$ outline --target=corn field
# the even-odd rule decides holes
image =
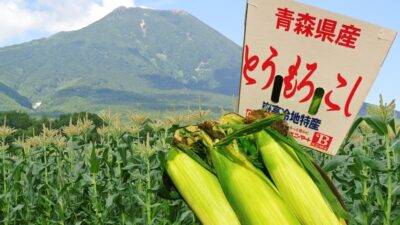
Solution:
[[[41,133],[31,137],[13,138],[14,128],[7,126],[6,119],[0,131],[0,223],[7,225],[32,224],[193,224],[199,224],[198,220],[182,199],[167,190],[164,168],[165,154],[169,147],[173,132],[178,127],[203,121],[210,116],[208,111],[201,110],[175,116],[173,118],[153,119],[141,114],[132,114],[129,121],[121,121],[120,115],[107,112],[100,114],[104,126],[96,128],[88,118],[82,118],[77,122],[58,130],[44,126]],[[334,157],[312,152],[313,156],[334,181],[351,213],[349,224],[400,225],[400,135],[399,128],[393,116],[394,104],[385,105],[382,103],[380,108],[369,116],[356,121],[338,156]]]

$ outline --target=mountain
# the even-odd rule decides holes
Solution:
[[[32,108],[32,105],[28,98],[24,97],[26,96],[21,96],[18,92],[11,88],[1,82],[0,83],[0,93],[4,96],[2,97],[7,97],[10,99],[14,100],[15,102],[16,103],[22,107],[28,108]]]
[[[140,107],[152,109],[162,109],[166,107],[185,107],[200,103],[212,107],[232,107],[232,95],[237,95],[240,76],[241,49],[238,45],[186,12],[182,11],[157,10],[120,7],[100,20],[82,29],[75,31],[58,33],[50,37],[0,49],[0,109],[10,108],[14,105],[28,109],[34,107],[36,111],[51,112],[62,112],[87,110],[96,111],[110,106],[118,108],[131,108]]]

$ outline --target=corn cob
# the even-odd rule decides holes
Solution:
[[[336,225],[343,224],[334,213],[326,201],[318,188],[304,168],[301,165],[296,157],[293,157],[293,149],[284,143],[279,143],[265,131],[261,131],[255,134],[257,145],[262,156],[263,161],[269,172],[282,197],[295,213],[300,220],[305,225]]]
[[[171,179],[186,202],[191,208],[202,223],[206,225],[239,225],[240,223],[234,211],[230,205],[223,192],[216,176],[203,167],[186,154],[177,148],[171,147],[167,155],[166,170]]]
[[[229,201],[239,217],[242,224],[249,225],[300,225],[297,219],[285,203],[284,203],[279,194],[265,175],[257,171],[257,169],[245,162],[244,166],[243,164],[233,161],[217,151],[211,151],[212,160],[222,187]],[[231,145],[226,148],[232,147]]]

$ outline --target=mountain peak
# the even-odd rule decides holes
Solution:
[[[120,6],[116,8],[112,11],[116,12],[120,11],[124,11],[128,9],[129,8],[124,6]]]
[[[170,11],[172,12],[172,13],[176,15],[182,15],[180,16],[185,15],[189,15],[189,13],[184,10],[174,9]]]
[[[156,9],[144,6],[130,7],[120,6],[116,8],[110,13],[110,14],[122,12],[125,12],[129,10],[135,11],[133,10],[140,11],[144,11],[163,12],[169,12],[175,15],[183,16],[191,14],[186,11],[181,9],[172,9],[168,10],[160,9]]]

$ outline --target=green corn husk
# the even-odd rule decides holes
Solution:
[[[236,162],[222,154],[217,150],[211,151],[211,158],[222,187],[230,203],[239,217],[242,224],[247,225],[301,225],[298,220],[283,201],[279,194],[271,182],[262,172],[257,169],[249,162],[241,156],[238,150],[229,144],[224,150],[229,152],[242,161]]]
[[[301,165],[293,152],[293,149],[286,144],[278,142],[265,131],[261,131],[255,134],[257,145],[262,156],[263,161],[269,172],[274,182],[282,197],[304,225],[334,225],[345,224],[345,222],[337,217],[308,173]]]
[[[301,148],[293,138],[280,134],[280,132],[284,134],[287,132],[287,127],[281,123],[273,124],[272,129],[268,127],[263,127],[262,125],[271,120],[273,116],[263,111],[256,111],[246,118],[241,117],[240,115],[232,113],[224,115],[220,121],[225,124],[225,126],[234,128],[235,132],[232,133],[218,143],[226,143],[226,140],[238,138],[242,136],[236,134],[243,133],[243,130],[248,130],[259,131],[264,130],[277,141],[291,147],[285,149],[290,156],[296,161],[298,162],[300,167],[304,168],[304,169],[318,188],[332,210],[337,216],[341,218],[341,224],[346,224],[345,219],[349,217],[349,215],[342,201],[339,193],[338,193],[328,177],[324,174],[312,160],[310,156]],[[252,123],[244,126],[243,122]],[[246,139],[251,140],[248,135]],[[258,122],[251,122],[259,120],[262,119]]]
[[[207,149],[216,173],[222,188],[228,199],[238,216],[242,224],[247,225],[300,225],[299,221],[284,202],[272,182],[245,157],[239,150],[235,142],[220,149],[214,148],[212,139],[208,135],[203,132],[199,132],[201,138]]]
[[[189,156],[177,148],[171,147],[167,156],[166,167],[166,171],[181,195],[202,223],[206,225],[240,225],[240,222],[225,196],[216,176],[203,167]]]

